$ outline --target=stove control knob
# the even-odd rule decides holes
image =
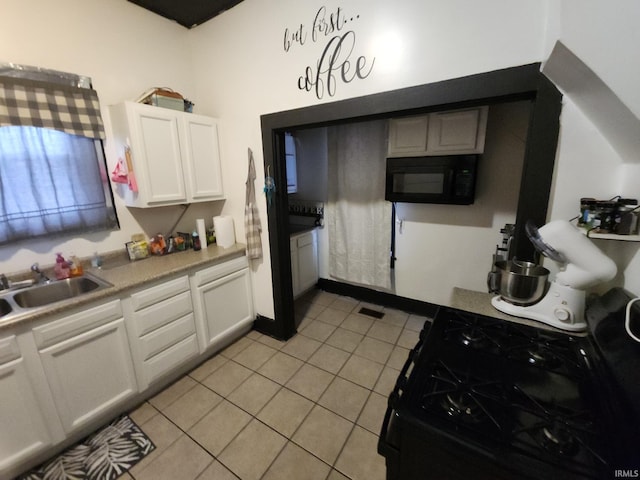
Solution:
[[[571,318],[571,313],[567,308],[561,307],[557,307],[554,311],[555,316],[559,321],[567,323],[570,322]]]

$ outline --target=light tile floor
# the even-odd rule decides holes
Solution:
[[[252,331],[131,412],[131,416],[156,445],[157,449],[121,478],[141,480],[181,479],[306,480],[381,480],[385,478],[384,458],[377,453],[377,440],[385,411],[387,398],[409,351],[416,343],[426,318],[357,301],[351,298],[314,290],[296,302],[296,313],[300,321],[297,335],[285,343]],[[377,319],[358,313],[361,307],[384,312],[383,319]]]

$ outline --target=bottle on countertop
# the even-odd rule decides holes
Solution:
[[[68,263],[70,271],[70,277],[75,277],[82,276],[83,274],[83,269],[82,265],[80,261],[76,255],[72,253],[70,257],[70,259]]]
[[[194,251],[198,251],[201,250],[201,241],[198,234],[196,230],[194,230],[192,234],[192,238],[193,246]]]
[[[61,280],[66,279],[70,277],[70,271],[69,264],[64,258],[61,253],[57,253],[56,262],[54,269],[54,274],[55,272],[56,279]]]
[[[96,252],[94,252],[94,254],[91,260],[91,263],[92,267],[96,268],[100,268],[102,265],[102,257]]]

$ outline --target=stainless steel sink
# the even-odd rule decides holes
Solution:
[[[7,315],[12,312],[12,308],[8,301],[4,299],[0,299],[0,318],[5,317],[3,316]]]
[[[56,281],[48,284],[35,286],[13,294],[13,299],[19,307],[27,309],[43,306],[56,302],[76,297],[111,285],[107,282],[92,276],[91,277],[85,276]]]

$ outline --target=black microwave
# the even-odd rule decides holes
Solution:
[[[392,202],[425,203],[468,205],[474,203],[478,159],[480,155],[450,155],[442,156],[387,158],[386,167],[386,176],[385,199]]]

